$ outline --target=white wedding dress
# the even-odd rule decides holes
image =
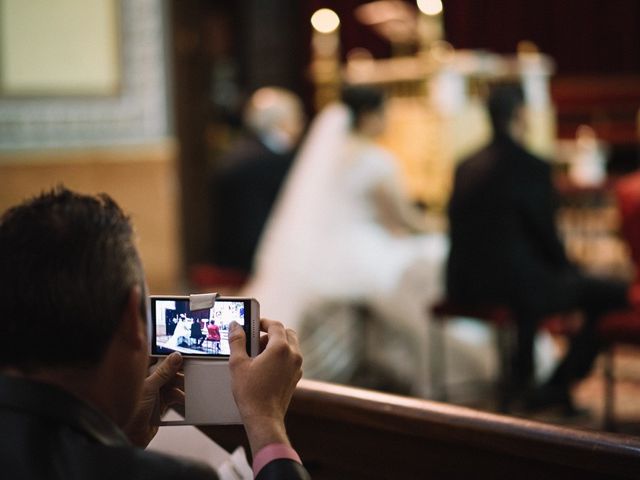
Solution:
[[[389,153],[371,142],[349,133],[349,112],[340,104],[325,109],[315,120],[283,189],[259,246],[253,276],[243,293],[259,299],[262,317],[279,320],[300,333],[305,361],[305,376],[339,382],[352,364],[354,338],[363,336],[352,315],[326,314],[325,304],[366,305],[373,319],[366,323],[366,355],[403,382],[411,385],[413,394],[426,397],[432,394],[430,376],[430,329],[435,328],[429,321],[429,307],[442,295],[443,270],[448,248],[447,238],[443,233],[420,234],[397,233],[387,226],[375,193],[378,186],[401,181],[397,162]],[[488,379],[495,373],[495,359],[491,338],[486,329],[476,327],[447,331],[447,380],[456,382],[468,379]]]

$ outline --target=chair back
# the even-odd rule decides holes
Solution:
[[[640,269],[640,172],[626,176],[617,182],[615,189],[617,200],[621,218],[621,228],[622,234],[629,247],[632,260],[636,268],[636,275],[639,275]]]
[[[190,266],[188,276],[191,289],[197,292],[217,292],[223,295],[236,295],[237,293],[248,280],[248,273],[240,270],[208,264],[196,264]]]

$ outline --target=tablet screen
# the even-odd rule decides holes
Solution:
[[[151,306],[152,324],[151,353],[157,355],[167,355],[175,351],[191,356],[218,357],[228,357],[230,353],[228,338],[229,325],[233,320],[246,328],[250,325],[250,300],[233,300],[217,299],[212,309],[189,311],[189,299],[177,298],[151,298]]]

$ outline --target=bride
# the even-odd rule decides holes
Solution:
[[[354,345],[365,337],[364,357],[388,372],[401,384],[410,386],[411,393],[427,397],[431,390],[429,375],[429,306],[441,295],[442,271],[448,248],[446,237],[439,233],[427,233],[424,218],[410,203],[404,192],[397,161],[373,141],[385,128],[384,98],[377,90],[361,87],[346,87],[341,102],[326,107],[315,119],[277,202],[259,245],[254,264],[254,275],[243,293],[259,299],[263,316],[278,319],[299,332],[305,360],[305,372],[309,377],[335,381],[346,380],[354,372],[348,368],[358,360]],[[480,352],[455,339],[447,339],[447,350],[452,356],[447,365],[448,374],[457,368],[469,372],[483,368],[488,346],[483,345]],[[368,315],[363,327],[352,315],[342,315],[326,305],[365,305]]]

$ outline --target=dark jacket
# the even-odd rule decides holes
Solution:
[[[451,248],[447,268],[447,283],[448,295],[452,300],[465,303],[505,303],[517,307],[546,309],[547,305],[553,305],[566,276],[573,275],[574,269],[568,260],[557,232],[555,220],[555,196],[551,178],[551,168],[548,163],[528,152],[509,138],[500,136],[495,138],[486,148],[462,162],[457,168],[449,209]]]
[[[222,158],[211,183],[211,190],[213,209],[213,261],[217,266],[235,268],[250,272],[254,254],[264,227],[282,184],[293,161],[293,153],[287,154],[276,153],[269,149],[257,137],[249,136],[237,144],[229,154]]]
[[[218,478],[215,472],[207,466],[170,457],[131,446],[124,434],[106,417],[78,399],[55,387],[23,379],[0,375],[0,465],[1,477],[14,480],[87,480],[112,479],[131,480],[138,479],[161,480],[213,480]],[[262,469],[257,479],[304,479],[309,478],[303,467],[293,461],[280,459],[273,461]]]

